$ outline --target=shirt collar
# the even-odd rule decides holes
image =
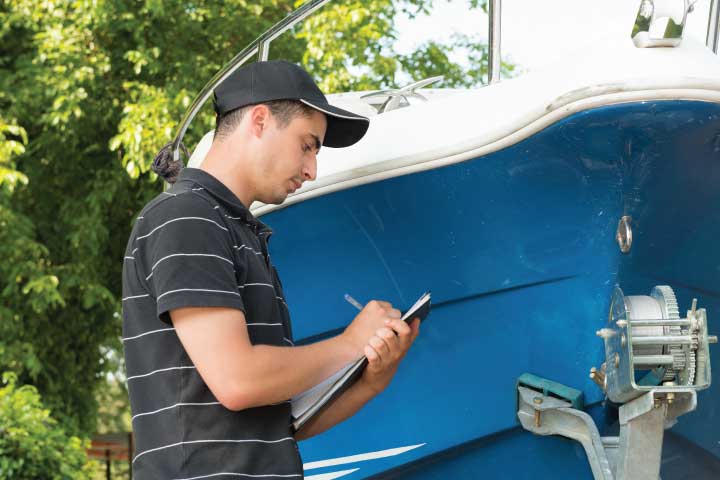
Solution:
[[[256,233],[267,232],[267,239],[272,233],[272,229],[256,218],[235,194],[223,183],[218,179],[202,169],[187,167],[180,172],[176,183],[187,182],[194,183],[200,185],[216,198],[232,215],[239,217],[248,224],[255,229]]]

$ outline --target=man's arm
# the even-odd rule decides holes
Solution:
[[[181,342],[201,376],[220,403],[233,411],[285,401],[319,383],[350,362],[360,357],[368,338],[388,320],[399,318],[400,312],[386,302],[372,301],[366,306],[341,335],[315,344],[295,347],[280,347],[264,345],[252,345],[249,339],[244,315],[241,310],[229,308],[191,307],[174,309],[169,313]]]
[[[309,421],[296,433],[295,438],[301,441],[323,432],[357,413],[367,402],[384,390],[394,376],[398,366],[419,333],[419,319],[415,319],[409,327],[405,321],[397,319],[388,323],[386,327],[379,329],[364,348],[364,352],[368,359],[369,363],[361,378],[338,398],[331,406]]]

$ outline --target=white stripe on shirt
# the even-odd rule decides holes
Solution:
[[[138,378],[142,378],[150,376],[158,373],[175,370],[186,369],[195,369],[195,366],[180,366],[178,367],[173,367],[155,370],[148,373],[132,376],[127,378],[127,381]]]
[[[288,478],[301,477],[301,474],[250,474],[230,472],[219,472],[216,473],[192,477],[188,477],[181,479],[172,479],[175,480],[195,480],[213,477],[218,476],[236,476],[248,478],[266,478],[270,477],[275,478]]]
[[[164,296],[173,293],[185,291],[210,292],[217,293],[224,293],[239,296],[241,295],[237,292],[219,290],[205,289],[196,289],[186,288],[182,289],[173,290],[165,292],[157,297],[157,301]]]
[[[149,297],[151,295],[147,294],[145,294],[141,295],[129,296],[121,299],[121,301],[124,301],[132,299],[139,298]]]
[[[218,258],[232,265],[234,265],[232,261],[224,257],[217,255],[213,254],[195,253],[176,253],[178,254],[173,254],[163,257],[156,262],[151,268],[151,274],[145,279],[148,280],[152,275],[152,273],[159,263],[169,258],[180,256],[194,256],[209,257],[213,257]]]
[[[269,287],[274,288],[274,286],[270,284],[262,283],[247,283],[241,286],[239,284],[238,288],[243,288],[247,286],[265,286]]]
[[[287,437],[277,440],[246,439],[240,440],[198,440],[179,442],[147,450],[144,451],[136,455],[132,462],[133,463],[139,458],[145,454],[182,445],[202,443],[250,443],[255,442],[269,444],[278,443],[290,440],[294,440],[294,437]]]
[[[202,217],[179,217],[174,219],[165,222],[152,230],[147,234],[140,236],[136,237],[136,240],[143,239],[148,237],[156,231],[170,223],[182,220],[199,220],[213,223],[214,224],[223,230],[227,232],[229,230],[213,220]]]
[[[124,342],[135,339],[148,335],[159,332],[168,331],[174,331],[175,329],[171,327],[172,328],[166,328],[149,331],[132,337],[128,337],[120,339]]]
[[[262,252],[260,251],[254,250],[254,249],[243,244],[244,245],[238,246],[234,246],[232,247],[238,249],[238,251],[245,249],[249,250],[257,255],[262,255]]]
[[[137,414],[132,417],[131,421],[138,417],[156,414],[157,413],[175,408],[181,406],[201,406],[220,405],[220,402],[209,402],[205,403],[177,403],[173,405],[166,407],[161,408],[154,411],[146,412]]]

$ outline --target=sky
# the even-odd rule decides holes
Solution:
[[[641,0],[502,0],[501,57],[519,65],[521,72],[532,71],[560,60],[568,54],[585,46],[599,43],[608,38],[630,35]],[[403,15],[395,20],[400,35],[395,47],[399,53],[407,53],[426,40],[448,41],[452,33],[477,34],[486,39],[488,30],[487,16],[481,11],[468,10],[467,0],[436,0],[434,9],[430,15],[424,15],[411,20]],[[684,35],[696,38],[705,43],[708,13],[711,0],[698,0],[694,12],[689,15]],[[678,0],[655,0],[656,4],[662,3],[677,4]]]

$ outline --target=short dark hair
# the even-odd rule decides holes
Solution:
[[[302,116],[309,118],[315,110],[301,102],[296,100],[276,100],[262,103],[267,105],[271,113],[278,123],[279,127],[284,129],[295,117]],[[257,105],[255,104],[238,108],[227,112],[223,115],[216,118],[216,127],[213,139],[217,139],[222,140],[229,136],[237,127],[248,110]]]

